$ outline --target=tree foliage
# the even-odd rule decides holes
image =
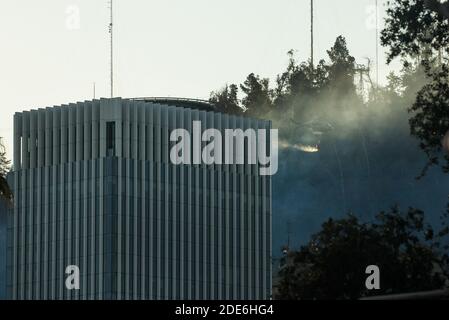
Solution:
[[[250,73],[244,83],[240,85],[240,88],[245,95],[242,101],[242,104],[245,110],[251,115],[257,116],[262,115],[267,113],[271,110],[272,106],[271,93],[269,87],[269,80],[266,78],[261,78],[253,73]]]
[[[424,220],[424,212],[410,207],[405,213],[394,207],[390,211],[378,213],[374,223],[362,223],[353,214],[341,220],[330,219],[322,225],[322,229],[312,237],[309,243],[298,251],[289,254],[281,271],[277,299],[356,299],[371,295],[402,293],[438,289],[442,288],[448,278],[449,262],[446,243],[447,227],[436,233]],[[381,289],[374,292],[367,290],[365,286],[366,275],[365,270],[368,265],[376,265],[380,268]]]
[[[288,111],[301,114],[301,110],[311,105],[311,101],[321,95],[333,95],[329,100],[329,105],[342,105],[340,98],[355,94],[354,78],[355,70],[355,59],[350,55],[345,38],[339,35],[332,47],[327,52],[329,57],[328,62],[322,60],[315,66],[311,66],[309,62],[298,63],[294,57],[293,49],[288,52],[288,62],[286,70],[277,76],[274,88],[270,88],[269,80],[253,73],[249,74],[243,83],[238,86],[233,84],[211,94],[210,101],[215,104],[220,111],[233,114],[247,114],[251,116],[270,118],[273,113],[284,113]],[[240,92],[242,96],[241,101],[237,98]]]
[[[329,82],[335,90],[339,92],[339,94],[344,94],[353,93],[355,90],[354,82],[355,66],[355,58],[349,54],[349,52],[345,38],[339,35],[336,40],[334,46],[327,52],[329,56],[331,62],[329,66],[328,65]]]
[[[424,169],[422,175],[426,173],[427,168],[434,164],[437,165],[444,159],[442,166],[444,172],[449,173],[449,153],[443,153],[442,139],[449,130],[449,65],[442,65],[439,71],[433,73],[432,80],[421,89],[418,93],[415,101],[410,110],[413,115],[410,120],[411,133],[420,140],[420,147],[426,154],[429,160],[428,164]]]
[[[6,154],[6,150],[0,138],[0,197],[9,200],[12,198],[12,194],[7,182],[6,178],[6,174],[9,172],[10,168],[10,160],[8,160]]]
[[[406,59],[412,57],[422,57],[424,58],[430,54],[429,50],[444,50],[449,54],[449,27],[448,23],[449,15],[449,2],[443,2],[440,0],[395,0],[388,1],[387,16],[385,20],[385,28],[381,33],[381,40],[383,45],[389,48],[387,61],[390,62],[397,57],[401,57]]]
[[[411,114],[410,122],[411,134],[419,139],[421,148],[428,157],[428,162],[421,174],[421,178],[430,166],[442,164],[444,172],[449,172],[449,154],[445,154],[442,145],[442,139],[449,130],[449,93],[448,89],[449,73],[449,2],[437,0],[397,0],[389,2],[385,28],[381,33],[381,40],[383,45],[389,48],[388,57],[390,63],[394,58],[402,57],[405,68],[409,66],[411,61],[418,60],[419,68],[423,69],[427,78],[421,89],[417,93],[415,101],[409,110]]]
[[[210,101],[217,107],[219,111],[231,114],[241,114],[244,110],[240,107],[238,99],[238,87],[234,84],[230,84],[232,85],[227,85],[222,89],[216,92],[212,92],[210,97]]]

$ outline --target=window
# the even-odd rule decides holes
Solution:
[[[107,156],[115,156],[115,122],[107,122],[106,127],[106,152]]]

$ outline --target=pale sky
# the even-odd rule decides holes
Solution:
[[[286,51],[296,49],[299,60],[307,60],[310,54],[310,0],[114,0],[115,40],[115,96],[125,97],[166,96],[208,99],[211,91],[221,88],[225,83],[241,83],[250,72],[272,79],[284,70],[287,62]],[[12,155],[13,113],[19,111],[93,99],[93,82],[96,82],[96,98],[109,96],[109,13],[107,0],[0,0],[0,85],[1,101],[0,136],[5,137],[10,159]],[[374,0],[315,0],[315,59],[324,58],[338,35],[345,35],[350,51],[359,63],[366,63],[366,57],[375,58],[376,34],[374,22]],[[384,49],[380,47],[380,83],[394,66],[385,66]],[[383,0],[379,0],[381,23],[384,13]]]

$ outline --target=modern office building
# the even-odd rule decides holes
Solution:
[[[201,121],[203,128],[229,129],[238,128],[270,129],[271,122],[215,112],[213,106],[205,102],[179,99],[127,99],[115,98],[97,100],[17,113],[14,117],[14,147],[13,170],[9,175],[15,200],[8,224],[7,292],[10,299],[269,299],[271,294],[271,177],[259,175],[258,165],[173,165],[170,160],[170,131],[181,127],[191,132],[193,120]],[[80,290],[67,290],[65,268],[74,264],[80,268]]]

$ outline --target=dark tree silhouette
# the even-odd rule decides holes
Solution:
[[[232,85],[227,85],[222,89],[216,92],[212,92],[209,101],[217,107],[219,111],[231,114],[242,114],[244,110],[240,107],[237,95],[238,95],[238,87],[234,84],[230,84]]]
[[[6,179],[6,175],[8,172],[10,168],[10,160],[7,159],[6,154],[6,150],[0,138],[0,196],[4,199],[9,200],[12,198],[12,194]]]
[[[349,51],[347,47],[346,39],[340,35],[336,40],[333,47],[327,51],[331,62],[328,67],[329,79],[329,83],[331,84],[331,88],[336,90],[340,95],[343,94],[354,93],[355,91],[354,78],[355,70],[355,58],[349,54]]]
[[[411,133],[420,140],[420,147],[426,154],[429,160],[421,175],[422,177],[431,165],[436,165],[440,164],[442,158],[446,160],[442,164],[443,171],[449,174],[449,153],[443,151],[443,147],[442,140],[449,130],[449,65],[442,65],[439,71],[433,73],[431,82],[427,84],[418,92],[416,100],[410,109],[410,111],[413,115],[410,120]]]
[[[443,50],[448,54],[449,32],[448,24],[449,14],[449,1],[444,3],[439,0],[394,0],[388,2],[387,15],[385,22],[385,28],[381,32],[381,41],[383,45],[389,48],[388,57],[388,63],[397,57],[407,58],[412,57],[420,57],[425,58],[431,49],[436,51]]]
[[[314,235],[308,244],[296,252],[290,253],[284,261],[285,265],[281,268],[277,299],[356,299],[371,295],[402,293],[443,288],[448,276],[449,257],[443,253],[448,247],[443,245],[448,230],[445,228],[437,232],[424,222],[424,212],[411,208],[403,214],[395,207],[388,212],[382,212],[377,215],[375,223],[361,223],[355,216],[351,215],[344,219],[338,220],[330,219],[322,225],[321,231]],[[368,276],[365,271],[368,265],[377,265],[380,269],[381,289],[374,292],[366,290],[365,281]]]
[[[250,73],[244,83],[240,85],[240,87],[245,96],[242,101],[243,106],[248,114],[258,116],[268,113],[272,108],[273,104],[271,98],[271,93],[269,87],[269,80],[265,78],[263,79],[253,73]]]
[[[445,172],[449,172],[449,154],[443,152],[442,140],[449,129],[449,92],[448,88],[449,76],[449,62],[448,58],[449,52],[449,3],[436,0],[416,1],[406,0],[396,0],[390,2],[387,10],[386,27],[381,33],[381,40],[383,45],[389,48],[388,63],[397,57],[401,57],[406,67],[410,64],[410,60],[417,59],[424,70],[427,77],[427,82],[417,94],[416,100],[409,110],[411,114],[410,125],[412,135],[419,139],[421,149],[427,154],[428,162],[422,172],[420,177],[424,176],[430,166],[442,163],[442,167]]]

